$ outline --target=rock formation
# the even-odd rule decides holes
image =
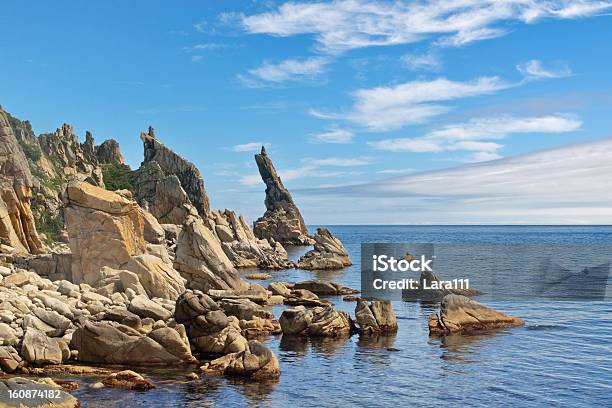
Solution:
[[[430,334],[437,335],[441,335],[453,333],[465,333],[473,331],[483,330],[507,327],[514,327],[523,325],[524,321],[519,318],[511,316],[487,307],[462,295],[449,294],[442,299],[439,316],[434,313],[431,314],[428,322]]]
[[[269,349],[255,339],[248,342],[246,350],[239,352],[226,355],[203,365],[200,370],[208,374],[226,375],[250,378],[254,380],[264,380],[275,379],[280,376],[280,370],[278,361],[276,357]]]
[[[391,333],[395,333],[398,328],[396,316],[390,301],[375,301],[369,302],[360,300],[357,303],[355,310],[356,323],[360,334],[370,334]]]
[[[313,270],[326,270],[341,269],[352,264],[349,258],[348,253],[340,241],[336,238],[325,228],[318,228],[314,238],[315,242],[314,249],[308,252],[298,260],[298,267],[302,269]]]
[[[95,187],[83,182],[73,181],[68,185],[65,195],[66,204],[65,215],[72,253],[73,264],[72,269],[73,273],[72,282],[79,283],[96,284],[100,279],[100,269],[105,266],[121,270],[130,260],[132,256],[144,254],[146,250],[146,246],[144,238],[144,216],[136,203],[121,195]]]
[[[123,156],[120,150],[119,143],[113,139],[108,139],[101,144],[95,148],[95,154],[98,162],[105,164],[117,164],[121,165],[125,164]]]
[[[185,191],[191,202],[201,216],[207,215],[210,211],[210,207],[208,197],[205,190],[203,180],[197,167],[174,152],[165,146],[156,139],[153,129],[149,128],[149,133],[141,133],[141,139],[144,145],[144,159],[143,164],[151,162],[156,162],[165,175],[175,175],[180,181],[181,186]]]
[[[135,365],[162,365],[182,363],[192,363],[197,360],[191,355],[189,346],[177,330],[167,327],[161,327],[144,334],[127,326],[112,322],[102,322],[98,323],[87,323],[82,327],[77,329],[72,336],[71,347],[78,351],[78,360],[84,362]]]
[[[34,179],[30,171],[26,157],[18,143],[5,112],[0,107],[0,243],[9,246],[19,252],[27,252],[40,253],[43,249],[43,245],[38,236],[32,211],[30,207],[30,201],[34,184]]]
[[[264,215],[255,222],[253,231],[258,238],[272,239],[282,244],[297,245],[312,245],[313,241],[310,237],[303,219],[290,193],[284,186],[270,158],[268,156],[263,146],[260,154],[254,156],[262,179],[266,185],[266,196],[265,201],[266,211]]]
[[[47,242],[54,242],[63,239],[62,232],[64,225],[62,210],[63,204],[61,196],[69,179],[75,179],[93,184],[101,187],[105,186],[103,174],[104,170],[99,163],[97,151],[92,134],[87,131],[84,143],[79,143],[78,138],[73,132],[72,126],[65,124],[54,132],[43,134],[37,137],[28,121],[20,121],[3,111],[4,122],[7,122],[16,139],[17,144],[12,143],[13,150],[20,152],[15,157],[19,159],[22,170],[29,168],[31,176],[25,183],[29,191],[31,211],[35,221],[38,231],[44,233],[44,237]],[[113,147],[115,155],[122,156],[115,141]]]
[[[284,334],[295,335],[293,334],[327,337],[341,337],[350,335],[353,328],[352,322],[349,316],[344,312],[338,312],[332,306],[318,307],[311,309],[307,309],[303,306],[297,306],[297,307],[283,311],[279,321]]]

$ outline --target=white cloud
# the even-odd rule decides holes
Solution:
[[[534,59],[517,65],[516,67],[519,72],[529,79],[539,79],[562,78],[572,75],[572,71],[566,65],[561,65],[551,68],[544,68],[541,61]]]
[[[404,168],[400,169],[387,169],[378,171],[377,173],[382,174],[399,174],[404,173],[415,172],[416,170],[412,168]]]
[[[549,115],[537,117],[521,117],[505,116],[490,118],[476,118],[466,123],[452,124],[430,132],[423,137],[387,139],[367,143],[373,148],[379,150],[398,152],[437,153],[449,151],[467,151],[476,152],[464,160],[472,162],[498,159],[502,157],[496,152],[504,146],[489,140],[500,140],[512,134],[527,133],[563,133],[579,130],[582,124],[580,120],[574,116],[564,115]]]
[[[230,150],[234,152],[257,152],[262,148],[260,147],[265,146],[267,148],[271,146],[271,143],[263,142],[251,142],[243,144],[238,144],[228,148],[228,150]]]
[[[324,132],[313,135],[311,140],[316,143],[346,144],[351,143],[354,137],[353,133],[347,130],[334,128]]]
[[[257,84],[263,86],[267,83],[280,83],[290,81],[307,81],[315,78],[324,72],[325,68],[329,61],[327,59],[318,57],[314,57],[302,60],[294,59],[287,59],[276,64],[265,62],[260,66],[249,70],[247,75],[239,75],[238,77],[245,85],[250,86]]]
[[[442,62],[438,54],[434,52],[429,52],[422,54],[406,54],[401,57],[401,61],[404,66],[409,69],[415,71],[425,70],[432,71],[436,71],[440,70],[442,66]]]
[[[321,166],[328,166],[347,167],[356,166],[367,165],[372,163],[372,158],[363,156],[362,157],[348,158],[343,158],[333,157],[321,159],[309,158],[305,158],[301,160],[312,165]]]
[[[386,131],[400,128],[409,124],[423,123],[432,117],[445,112],[450,108],[435,102],[447,101],[490,94],[515,86],[502,80],[498,77],[483,77],[470,81],[462,82],[452,81],[445,78],[440,78],[430,81],[416,80],[393,86],[361,89],[352,93],[354,103],[351,111],[347,114],[325,113],[311,109],[310,114],[318,118],[331,119],[345,119],[353,122],[370,131]]]
[[[364,172],[352,171],[329,171],[321,170],[318,165],[309,164],[295,168],[278,169],[278,173],[283,182],[306,178],[322,178],[341,177],[361,175]],[[251,186],[263,183],[259,174],[254,174],[250,175],[246,175],[239,178],[239,184],[246,186]]]
[[[191,56],[191,62],[199,62],[203,60],[205,58],[202,56],[198,55],[195,55]]]
[[[488,0],[404,1],[384,2],[369,0],[336,0],[329,2],[286,2],[273,11],[241,17],[241,22],[246,32],[254,34],[265,34],[284,37],[305,34],[312,34],[320,49],[330,52],[341,52],[352,49],[373,46],[385,46],[412,43],[432,39],[443,45],[461,46],[471,42],[498,37],[507,31],[503,28],[516,22],[533,23],[543,19],[572,19],[596,15],[612,8],[612,3],[608,1],[586,0],[551,0],[545,1],[523,0]]]
[[[437,223],[446,224],[496,223],[501,224],[527,223],[532,224],[559,224],[576,223],[607,224],[612,217],[612,192],[609,175],[612,171],[612,138],[571,145],[488,162],[458,166],[442,170],[418,173],[369,182],[365,184],[307,191],[309,195],[319,198],[326,194],[326,210],[335,217],[337,223],[367,222],[373,224]],[[356,211],[346,212],[329,211],[330,207],[344,208],[348,199]],[[331,217],[323,212],[317,215],[316,223],[329,222]]]
[[[200,43],[202,44],[198,44],[188,47],[188,49],[193,50],[209,50],[214,49],[225,48],[226,46],[225,44],[213,43]]]

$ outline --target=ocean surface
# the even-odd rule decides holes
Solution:
[[[184,377],[190,370],[167,368],[153,370],[135,369],[153,379],[159,388],[146,392],[134,392],[110,389],[94,390],[88,386],[99,379],[77,379],[82,385],[73,393],[85,407],[199,407],[216,406],[293,407],[312,406],[316,407],[379,406],[387,407],[492,406],[532,407],[565,406],[577,407],[612,406],[612,301],[556,301],[536,299],[501,301],[481,299],[483,303],[504,312],[523,318],[526,323],[524,327],[499,330],[478,335],[429,338],[426,318],[438,307],[417,302],[393,302],[398,317],[399,331],[393,336],[362,338],[356,336],[346,339],[285,339],[281,336],[269,336],[263,340],[278,357],[282,373],[278,382],[264,383],[205,376],[198,382],[187,382]],[[354,265],[341,271],[315,272],[292,270],[273,272],[274,280],[295,281],[310,279],[330,280],[354,288],[360,288],[360,243],[365,242],[487,243],[612,244],[612,226],[329,226],[330,230],[342,241],[349,252]],[[355,303],[342,301],[341,297],[330,297],[336,306],[354,316]],[[293,248],[289,256],[296,259],[309,248]],[[275,306],[271,309],[278,319],[284,307]]]

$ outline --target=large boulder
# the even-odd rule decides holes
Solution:
[[[386,333],[392,333],[396,332],[398,328],[396,316],[390,301],[375,301],[369,302],[360,300],[357,303],[355,310],[356,323],[361,334]]]
[[[127,310],[143,318],[151,318],[155,320],[160,320],[167,321],[171,316],[171,312],[151,300],[145,295],[138,295],[133,298],[130,303]]]
[[[279,320],[283,333],[291,335],[298,334],[319,337],[341,337],[350,335],[353,329],[353,325],[349,316],[344,312],[338,312],[332,306],[329,305],[310,309],[300,306],[283,311]]]
[[[16,349],[11,346],[0,346],[0,370],[7,373],[11,373],[15,371],[19,366],[23,365],[23,361]]]
[[[318,228],[314,238],[315,242],[314,249],[308,252],[298,260],[298,267],[302,269],[313,270],[333,270],[340,269],[352,265],[348,253],[340,241],[332,235],[330,231],[324,228]]]
[[[28,362],[36,365],[49,364],[61,364],[63,360],[63,353],[57,340],[46,336],[43,332],[34,328],[28,328],[24,336],[21,349],[21,356]]]
[[[430,334],[437,335],[441,335],[453,333],[465,333],[474,331],[508,327],[522,326],[524,322],[522,319],[494,310],[466,297],[461,295],[449,294],[442,299],[441,303],[439,317],[434,312],[430,315],[428,324]]]
[[[174,269],[173,265],[156,256],[148,254],[143,254],[132,257],[124,268],[136,274],[140,283],[150,298],[157,297],[166,299],[175,300],[185,291],[185,279]],[[123,279],[127,280],[129,277],[125,276]]]
[[[244,351],[229,354],[205,364],[200,368],[204,373],[216,375],[223,375],[243,377],[249,378],[255,380],[264,380],[275,379],[280,376],[280,369],[278,361],[276,357],[269,349],[259,342],[255,340],[251,340]]]
[[[175,320],[179,323],[184,324],[187,329],[188,336],[191,342],[198,351],[208,353],[226,354],[246,350],[247,341],[242,335],[238,319],[233,316],[228,317],[210,297],[200,292],[186,291],[177,301],[175,309]]]
[[[178,331],[169,327],[163,327],[152,331],[145,335],[129,327],[113,322],[104,321],[95,323],[89,322],[79,328],[72,334],[71,349],[78,351],[78,360],[82,362],[133,365],[141,366],[192,363],[196,361],[184,339]]]
[[[105,266],[117,269],[123,269],[133,256],[144,254],[146,249],[146,245],[144,237],[144,219],[143,212],[136,203],[122,195],[99,188],[83,182],[73,181],[67,187],[65,195],[66,207],[64,213],[69,236],[73,259],[72,272],[72,282],[77,283],[86,283],[94,286],[100,279],[100,269]]]
[[[211,289],[229,289],[239,291],[248,289],[248,283],[241,279],[238,272],[223,250],[220,242],[216,235],[205,225],[201,217],[195,216],[189,216],[180,232],[177,243],[174,267],[188,280],[190,287],[201,290],[205,292]]]
[[[255,159],[261,176],[266,186],[266,196],[265,201],[266,211],[262,217],[255,221],[253,233],[259,238],[273,240],[282,244],[297,245],[311,245],[313,241],[309,234],[305,223],[300,212],[289,191],[286,189],[277,173],[275,167],[262,146],[261,154],[255,155]]]

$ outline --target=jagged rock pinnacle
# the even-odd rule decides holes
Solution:
[[[267,210],[264,215],[255,222],[254,227],[254,233],[259,238],[274,239],[282,244],[299,245],[309,245],[314,242],[308,234],[308,231],[299,210],[294,202],[290,193],[284,186],[263,146],[260,154],[254,156],[262,179],[266,185],[266,193],[265,204]]]

